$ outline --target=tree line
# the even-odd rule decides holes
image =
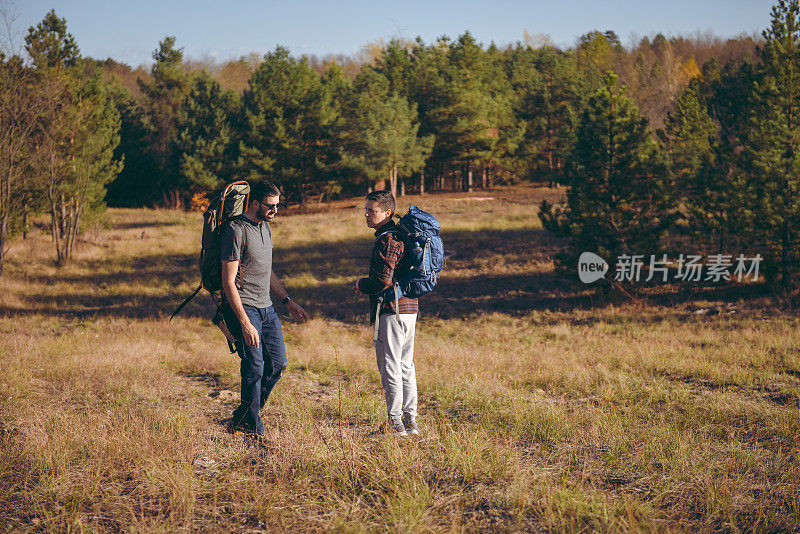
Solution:
[[[123,111],[123,137],[119,152],[125,156],[126,168],[110,187],[108,201],[114,205],[146,205],[191,206],[193,197],[233,177],[268,177],[281,185],[290,201],[303,202],[385,185],[401,194],[406,190],[463,190],[532,178],[563,183],[565,162],[571,153],[579,115],[590,95],[601,86],[605,71],[618,72],[652,124],[661,124],[680,90],[701,73],[694,58],[714,53],[740,61],[754,57],[756,41],[748,36],[729,40],[647,37],[631,50],[624,49],[614,32],[592,32],[582,37],[574,49],[560,50],[540,36],[501,49],[493,45],[484,48],[468,31],[454,40],[443,37],[433,43],[397,39],[368,47],[359,64],[347,57],[293,57],[281,46],[260,59],[249,56],[223,65],[186,61],[172,36],[163,39],[154,55],[155,64],[146,77],[108,60],[104,67],[132,91]]]
[[[602,86],[592,94],[583,108],[575,132],[575,141],[565,172],[570,188],[564,206],[541,205],[540,217],[547,228],[569,238],[569,248],[558,258],[561,266],[573,272],[579,255],[586,250],[607,258],[666,252],[705,252],[730,262],[735,254],[762,255],[764,273],[773,289],[782,297],[797,299],[800,220],[800,12],[799,0],[780,0],[773,8],[771,24],[763,33],[763,40],[753,61],[733,61],[723,65],[712,58],[702,66],[702,74],[691,79],[666,116],[663,127],[654,131],[614,74],[606,74]]]
[[[232,179],[269,179],[280,185],[289,202],[308,202],[385,186],[395,191],[465,190],[529,178],[570,185],[576,193],[595,161],[580,171],[582,159],[603,148],[589,133],[593,117],[609,113],[600,102],[632,117],[625,136],[642,138],[630,156],[638,161],[648,149],[660,163],[657,171],[712,178],[695,160],[712,157],[680,153],[680,106],[692,106],[688,92],[696,94],[698,113],[704,110],[709,120],[709,151],[736,153],[726,121],[743,113],[748,104],[725,98],[748,94],[763,61],[763,41],[750,37],[722,40],[707,36],[642,39],[635,46],[623,47],[615,32],[589,32],[572,48],[562,51],[543,36],[526,35],[524,41],[506,47],[482,46],[468,31],[454,40],[444,36],[431,43],[398,39],[370,46],[362,59],[297,57],[281,46],[261,58],[249,56],[211,69],[185,59],[173,36],[159,42],[149,73],[113,61],[82,58],[64,20],[51,11],[25,38],[26,54],[2,56],[2,161],[0,167],[0,255],[8,236],[27,231],[31,214],[50,213],[58,264],[68,261],[80,224],[105,205],[203,207],[209,193]],[[579,212],[573,205],[558,209],[545,206],[544,218],[558,232],[576,226],[565,219]],[[656,191],[648,184],[651,197],[678,205],[674,187]],[[706,224],[710,216],[685,203],[691,225]],[[715,221],[729,213],[710,200],[706,204]],[[729,189],[714,182],[723,195]],[[626,104],[615,108],[617,97]]]

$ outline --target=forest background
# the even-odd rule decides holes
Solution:
[[[579,251],[593,251],[604,257],[671,250],[689,238],[707,253],[739,251],[764,257],[763,271],[776,293],[792,295],[799,269],[796,229],[800,220],[800,161],[797,157],[800,49],[798,2],[781,0],[773,7],[771,26],[759,37],[646,37],[626,49],[613,31],[586,32],[571,49],[556,48],[545,36],[530,36],[508,47],[479,44],[469,32],[428,43],[398,39],[366,45],[359,56],[295,57],[282,46],[262,57],[252,55],[221,64],[187,59],[173,36],[166,36],[154,50],[152,69],[83,57],[64,20],[52,11],[28,31],[20,47],[7,46],[2,58],[2,157],[0,161],[0,274],[8,239],[26,236],[33,216],[48,213],[58,266],[69,262],[79,231],[107,206],[204,209],[211,194],[231,179],[270,179],[280,186],[287,202],[303,205],[386,187],[399,195],[443,190],[464,191],[531,180],[570,186],[567,202],[560,206],[543,205],[540,216],[547,229],[572,238],[558,264],[572,266]]]

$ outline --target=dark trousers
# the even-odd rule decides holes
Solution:
[[[274,307],[260,308],[244,305],[244,310],[259,335],[259,347],[245,345],[240,323],[229,306],[225,305],[222,309],[226,324],[236,339],[237,350],[241,359],[241,404],[233,413],[233,424],[243,426],[250,432],[259,434],[264,432],[259,412],[266,402],[273,388],[279,380],[287,364],[287,360],[281,324]]]

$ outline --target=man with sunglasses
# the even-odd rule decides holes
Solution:
[[[229,430],[255,435],[263,434],[263,427],[259,414],[287,364],[287,360],[281,324],[272,302],[271,294],[285,306],[295,321],[301,323],[309,318],[301,306],[292,300],[272,269],[272,242],[270,225],[278,211],[281,193],[273,183],[262,181],[254,184],[251,189],[249,205],[243,214],[230,220],[222,233],[221,247],[223,290],[226,296],[222,310],[225,321],[234,337],[241,362],[241,405],[234,411]]]

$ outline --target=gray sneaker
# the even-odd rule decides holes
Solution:
[[[417,424],[415,419],[408,417],[404,417],[403,422],[404,428],[407,432],[408,435],[418,436],[419,432]]]
[[[409,435],[405,428],[402,422],[394,422],[386,420],[377,430],[370,435],[381,436],[388,436],[405,437]]]
[[[391,430],[390,434],[400,437],[405,437],[409,435],[405,428],[404,424],[400,421],[390,421],[389,424],[392,430]]]

